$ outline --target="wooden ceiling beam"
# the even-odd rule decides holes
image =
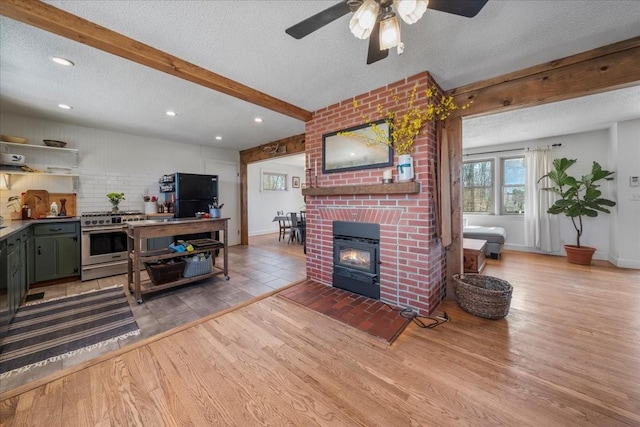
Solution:
[[[450,90],[446,93],[453,96],[456,103],[461,106],[472,100],[472,104],[465,110],[457,110],[453,116],[471,117],[501,112],[575,98],[640,84],[640,36],[568,57],[548,62],[507,74]]]
[[[198,66],[74,15],[37,0],[1,0],[0,5],[0,14],[15,20],[104,51],[211,89],[305,122],[311,119],[313,113]]]
[[[305,153],[305,134],[299,134],[248,149],[240,151],[240,159],[241,163],[246,164],[264,160],[269,160],[294,154]]]

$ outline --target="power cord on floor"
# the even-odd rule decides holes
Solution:
[[[410,308],[404,308],[394,307],[388,304],[383,302],[387,306],[394,311],[399,311],[400,316],[412,320],[418,327],[432,329],[451,320],[445,310],[442,315],[428,316],[419,316]],[[430,320],[432,323],[425,323],[425,320]]]
[[[450,319],[445,310],[442,316],[432,316],[434,317],[429,316],[423,317],[417,316],[413,317],[412,321],[422,328],[427,328],[431,329],[436,327],[449,321]],[[427,324],[422,320],[425,319],[432,321],[432,323]]]

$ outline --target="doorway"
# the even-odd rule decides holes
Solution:
[[[223,217],[229,218],[228,227],[228,245],[231,246],[240,244],[240,225],[239,221],[240,213],[239,195],[240,191],[239,176],[239,169],[238,165],[233,163],[219,162],[208,160],[204,160],[204,174],[218,175],[218,185],[219,203],[224,203],[223,213]]]

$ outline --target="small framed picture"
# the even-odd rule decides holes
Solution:
[[[300,188],[300,177],[294,176],[292,178],[292,188]]]

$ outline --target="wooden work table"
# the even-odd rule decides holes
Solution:
[[[155,292],[221,274],[228,280],[228,218],[204,219],[171,219],[130,222],[123,228],[127,234],[128,268],[128,281],[129,289],[134,295],[139,304],[143,302],[142,295]],[[172,282],[158,285],[153,285],[150,280],[141,281],[141,271],[143,263],[175,258],[207,252],[213,252],[217,250],[223,250],[223,268],[218,267],[214,264],[211,272],[193,277],[181,278]],[[217,242],[210,245],[197,247],[194,251],[178,253],[165,249],[146,251],[142,251],[143,243],[146,239],[178,235],[201,233],[211,233],[211,239]],[[222,241],[217,241],[215,237],[215,232],[223,232]]]

